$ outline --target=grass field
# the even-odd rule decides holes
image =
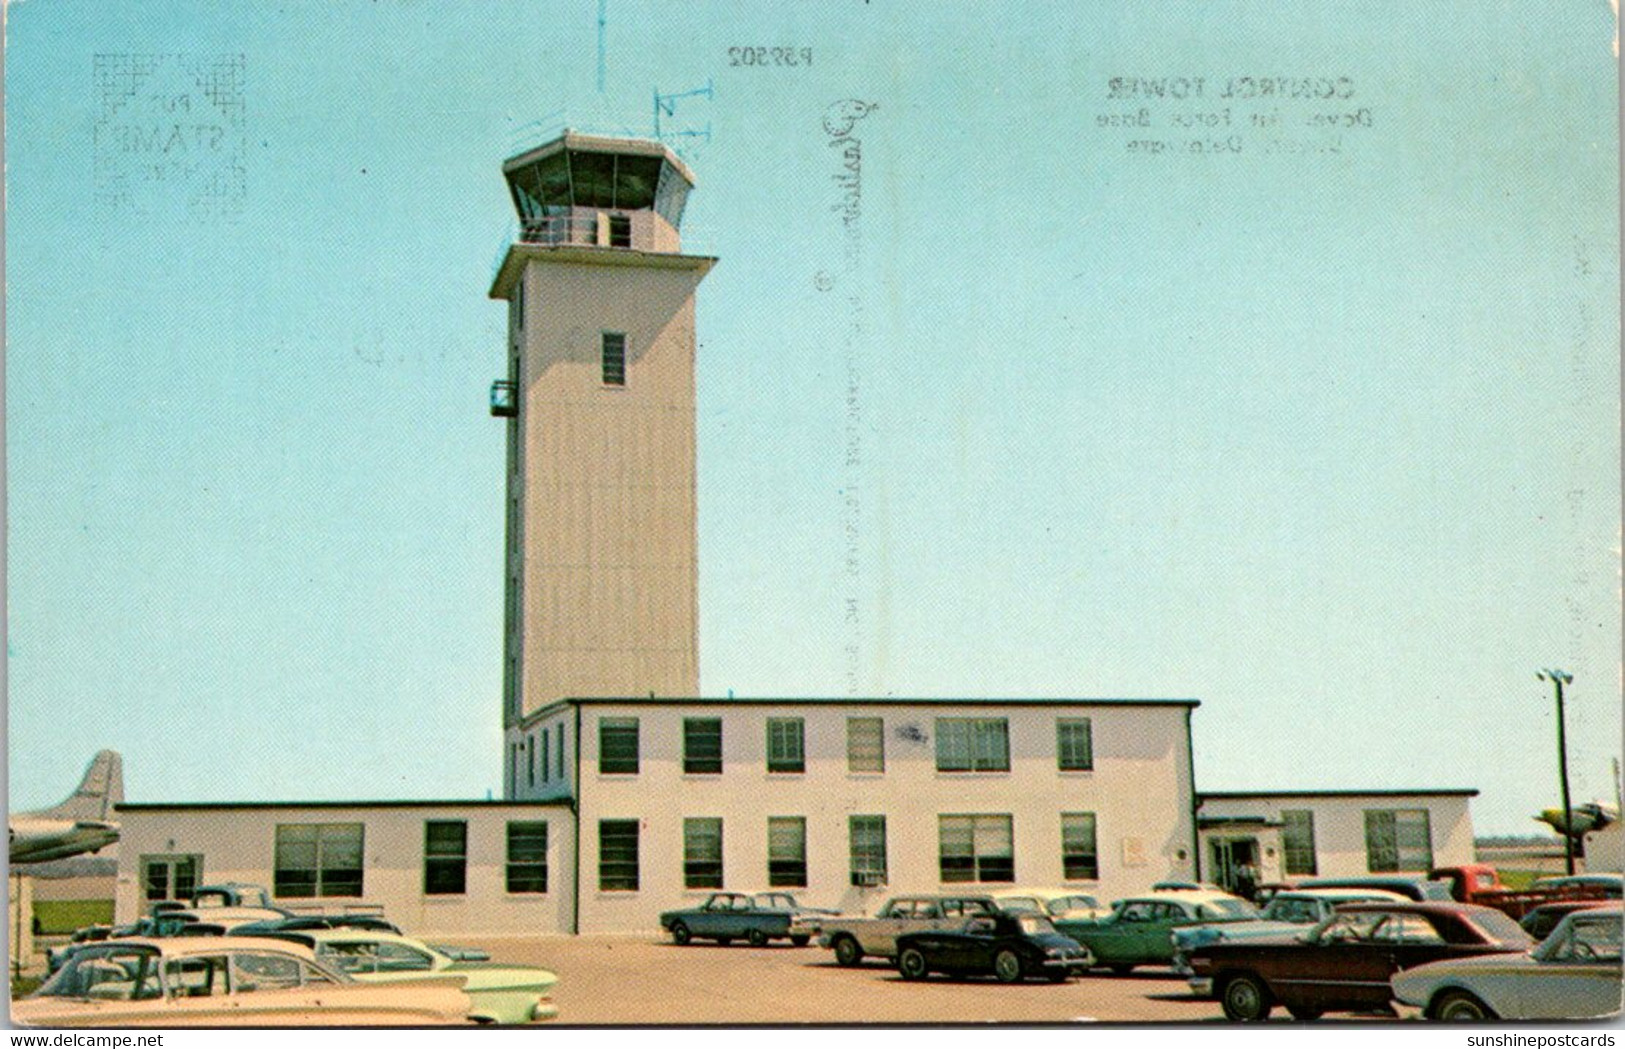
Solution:
[[[111,923],[114,911],[113,900],[36,900],[33,905],[34,916],[38,923],[38,932],[47,935],[70,933],[86,925]]]
[[[1541,871],[1502,870],[1498,873],[1503,883],[1513,890],[1521,891],[1529,888],[1533,881],[1539,877],[1546,876]]]

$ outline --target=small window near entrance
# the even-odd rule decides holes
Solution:
[[[630,216],[622,215],[610,215],[609,220],[609,246],[616,248],[631,248],[631,221]]]

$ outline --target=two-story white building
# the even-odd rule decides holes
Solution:
[[[374,903],[414,933],[474,935],[652,931],[661,911],[689,904],[715,889],[786,889],[813,904],[860,910],[888,891],[991,890],[1018,885],[1070,886],[1108,898],[1143,891],[1159,880],[1194,878],[1197,839],[1187,700],[586,699],[554,703],[527,720],[513,773],[513,801],[129,806],[122,807],[127,863],[119,884],[119,920],[199,883],[235,880],[266,884],[281,903],[336,909]]]

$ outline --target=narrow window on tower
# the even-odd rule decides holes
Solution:
[[[602,335],[602,381],[604,385],[619,386],[626,386],[626,337],[625,333],[605,332]]]
[[[631,217],[626,215],[610,215],[609,220],[609,246],[616,248],[631,248]]]

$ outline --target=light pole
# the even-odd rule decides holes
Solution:
[[[1573,675],[1558,669],[1544,669],[1537,673],[1537,680],[1550,680],[1555,686],[1557,713],[1558,745],[1564,819],[1564,830],[1566,873],[1572,876],[1575,872],[1574,854],[1573,819],[1567,766],[1564,706],[1564,686],[1573,682]]]

